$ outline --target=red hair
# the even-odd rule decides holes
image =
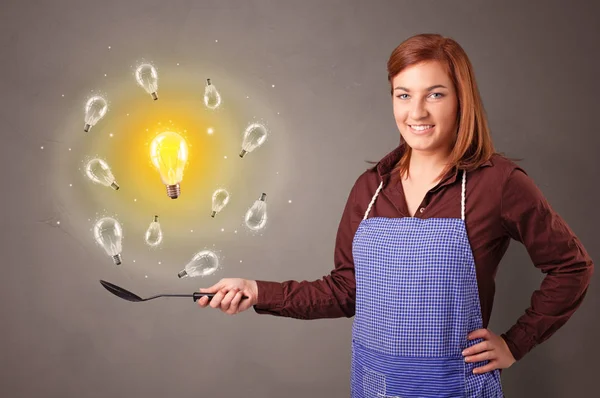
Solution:
[[[472,65],[466,53],[460,45],[452,39],[436,34],[419,34],[404,41],[393,51],[387,63],[388,77],[390,84],[390,91],[393,95],[392,79],[406,68],[419,63],[430,61],[435,61],[440,63],[455,86],[458,102],[458,110],[457,114],[458,128],[457,137],[452,150],[449,164],[442,172],[442,176],[454,167],[471,171],[487,161],[495,152],[491,137],[487,119],[474,74]],[[394,174],[402,175],[408,172],[411,150],[410,146],[406,145],[406,150],[394,169]]]

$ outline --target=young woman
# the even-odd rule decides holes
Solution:
[[[593,271],[593,263],[579,240],[546,200],[542,193],[521,167],[495,152],[470,60],[456,41],[432,33],[411,37],[394,50],[388,62],[394,115],[403,143],[357,179],[350,193],[337,233],[334,271],[320,280],[275,282],[227,278],[201,292],[217,293],[210,302],[205,296],[198,303],[233,314],[252,308],[259,313],[303,319],[353,317],[351,390],[354,397],[502,397],[500,369],[507,368],[559,329],[582,303]],[[539,290],[533,293],[530,306],[508,331],[499,335],[487,329],[494,299],[496,270],[512,238],[525,245],[534,265],[546,274]]]

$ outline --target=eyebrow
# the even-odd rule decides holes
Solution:
[[[425,91],[430,91],[437,88],[442,88],[446,89],[448,88],[444,86],[439,84],[427,88]],[[409,89],[404,87],[398,86],[399,87],[395,87],[394,90],[402,90],[407,92],[411,92],[410,91]]]

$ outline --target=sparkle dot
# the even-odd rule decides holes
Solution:
[[[277,116],[278,115],[281,113],[277,112]]]
[[[280,172],[276,172],[277,176],[279,173]]]
[[[137,260],[133,260],[134,264],[136,261]]]
[[[208,134],[213,134],[214,131],[213,128],[210,128],[207,130]]]
[[[288,203],[292,203],[292,200],[288,200]]]
[[[44,147],[43,146],[40,147],[43,151]]]
[[[189,231],[193,233],[193,230],[191,230]]]
[[[148,275],[145,275],[145,278],[148,278]]]
[[[111,48],[111,46],[108,46],[109,51]]]
[[[221,231],[224,232],[224,228],[222,228]]]
[[[233,232],[237,234],[237,230],[233,230],[235,231]]]
[[[224,156],[224,159],[227,159],[227,156]]]
[[[108,74],[104,74],[105,78],[107,75]]]
[[[62,98],[63,97],[66,95],[62,94]]]
[[[134,199],[134,202],[138,201],[136,200],[138,199]]]
[[[113,134],[112,133],[108,134],[111,136],[109,137],[113,137]]]
[[[72,187],[72,184],[69,184],[70,187]]]
[[[249,99],[249,96],[245,97],[248,99]]]
[[[57,221],[56,224],[59,225],[60,225],[60,221]]]
[[[129,113],[127,113],[127,116],[129,116]]]
[[[69,151],[71,151],[71,148],[68,148]]]
[[[161,265],[161,261],[159,261],[158,264]]]
[[[215,42],[218,42],[218,40],[215,40]]]
[[[275,86],[273,83],[272,87],[274,88]]]
[[[181,64],[177,63],[176,65],[179,66]]]
[[[240,263],[242,263],[242,260],[240,260]]]

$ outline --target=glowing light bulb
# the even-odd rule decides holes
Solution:
[[[142,64],[136,69],[135,74],[136,79],[138,83],[147,93],[151,95],[154,100],[158,99],[157,93],[158,87],[158,74],[156,69],[153,65],[149,64]]]
[[[217,108],[221,103],[221,97],[218,91],[215,86],[211,82],[208,78],[205,88],[204,95],[204,103],[206,107],[213,110]]]
[[[248,210],[245,216],[245,223],[247,227],[254,231],[257,231],[261,229],[266,225],[267,217],[266,209],[267,209],[266,203],[265,201],[266,197],[266,193],[262,193],[260,198],[254,202],[253,206]]]
[[[116,265],[120,265],[121,263],[122,241],[123,233],[121,225],[116,219],[110,217],[106,217],[97,221],[93,229],[95,240],[113,260]]]
[[[84,131],[87,132],[101,119],[107,114],[108,106],[107,101],[103,97],[99,96],[93,96],[86,102],[85,109],[85,115],[84,119],[85,121]]]
[[[163,235],[162,230],[158,221],[158,217],[156,214],[153,221],[150,224],[145,234],[145,241],[149,246],[154,247],[158,246],[163,240]]]
[[[187,277],[206,276],[210,275],[215,272],[218,268],[219,264],[219,260],[217,255],[213,252],[209,250],[203,250],[194,255],[190,262],[186,265],[184,269],[177,274],[179,278]]]
[[[214,217],[218,213],[228,204],[230,197],[229,193],[224,189],[217,189],[212,196],[212,210],[211,217]]]
[[[151,144],[150,154],[152,162],[159,172],[163,183],[167,186],[167,195],[172,199],[176,199],[180,194],[180,184],[183,178],[183,174],[188,158],[188,151],[187,144],[184,138],[177,133],[168,131],[160,134],[155,137]]]
[[[264,143],[267,137],[267,130],[262,124],[256,123],[251,123],[246,129],[243,136],[242,149],[239,155],[242,159],[245,154],[251,152],[260,146]]]
[[[116,182],[114,177],[108,165],[104,160],[95,158],[89,161],[86,165],[85,171],[88,178],[94,182],[101,184],[108,187],[109,186],[115,190],[118,190],[120,187]]]

